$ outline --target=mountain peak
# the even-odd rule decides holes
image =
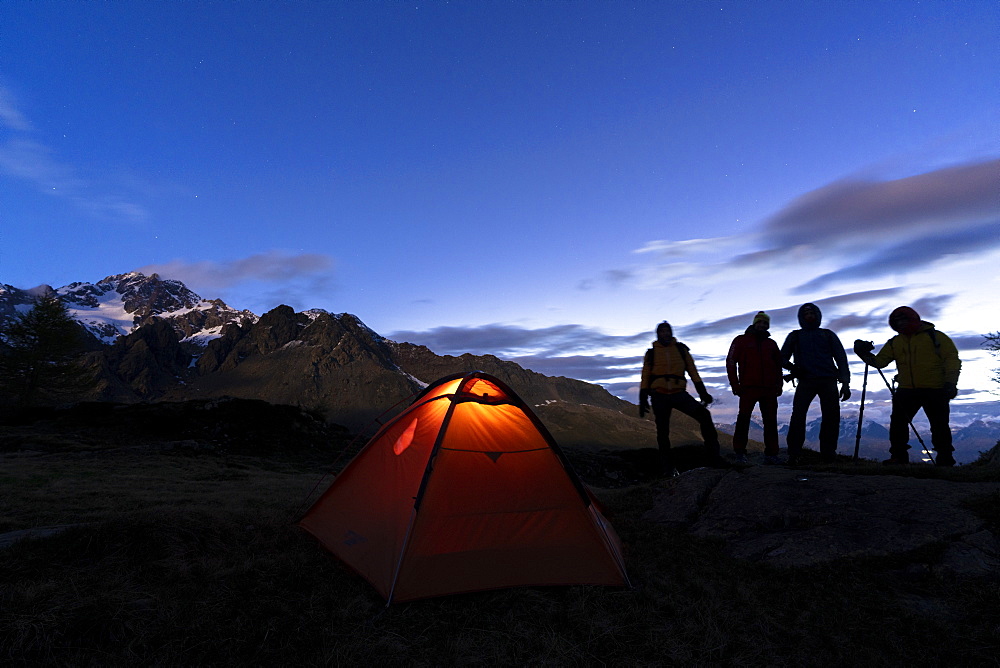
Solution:
[[[153,317],[160,317],[168,321],[183,339],[202,347],[209,340],[219,336],[224,325],[230,322],[256,321],[257,316],[249,311],[232,309],[220,299],[205,300],[179,280],[165,279],[155,272],[148,276],[139,271],[107,276],[96,283],[75,282],[57,289],[44,285],[27,290],[0,284],[0,324],[31,307],[38,297],[51,294],[55,295],[65,304],[71,316],[77,320],[102,343],[109,344],[130,333]]]

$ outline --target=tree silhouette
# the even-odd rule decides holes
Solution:
[[[1000,332],[984,334],[985,343],[982,345],[995,356],[1000,355]],[[993,380],[998,383],[1000,383],[1000,369],[995,369]]]
[[[32,309],[13,317],[0,334],[3,346],[0,350],[0,390],[7,405],[18,408],[49,402],[80,392],[89,384],[92,375],[80,363],[81,354],[85,352],[86,330],[70,316],[65,305],[54,295],[39,297]]]

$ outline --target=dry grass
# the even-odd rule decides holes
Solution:
[[[641,519],[653,498],[650,484],[600,492],[626,545],[634,590],[594,587],[514,589],[419,601],[390,607],[292,523],[323,468],[303,459],[100,449],[46,454],[8,453],[0,455],[0,531],[55,525],[79,525],[44,538],[20,541],[0,552],[0,662],[11,665],[312,665],[688,665],[693,666],[994,665],[1000,648],[1000,585],[996,579],[962,582],[911,579],[894,560],[837,563],[820,568],[780,570],[726,558],[719,545],[662,529]],[[986,500],[982,512],[997,512],[1000,499]]]

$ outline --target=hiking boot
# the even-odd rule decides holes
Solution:
[[[739,464],[748,464],[748,459],[746,453],[737,452],[735,458],[735,462]]]
[[[791,467],[797,466],[799,462],[798,461],[798,456],[796,455],[789,455],[787,461],[787,465]]]
[[[775,455],[766,455],[763,461],[765,465],[781,465],[785,463],[777,456]]]
[[[952,452],[938,452],[935,462],[935,466],[942,467],[953,467],[956,463],[954,458]]]
[[[885,465],[909,465],[908,457],[905,455],[893,455],[888,459],[883,461],[882,464]]]

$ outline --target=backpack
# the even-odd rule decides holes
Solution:
[[[690,356],[690,348],[685,344],[678,341],[674,341],[676,346],[681,355],[682,362],[684,363],[684,370],[689,373],[687,361]],[[685,380],[683,375],[679,376],[672,374],[656,374],[649,377],[650,382],[660,378],[672,378],[681,380]],[[651,348],[646,351],[644,359],[644,365],[648,365],[651,369],[652,365],[653,348]]]

